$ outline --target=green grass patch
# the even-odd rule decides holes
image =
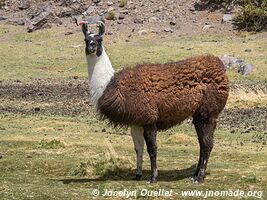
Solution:
[[[159,38],[155,35],[149,33],[147,36],[130,38],[130,42],[125,42],[126,37],[112,36],[105,36],[104,42],[114,67],[117,70],[127,67],[132,67],[139,63],[164,63],[183,59],[197,55],[206,54],[224,55],[225,54],[234,55],[239,57],[250,63],[254,66],[252,74],[245,78],[241,76],[235,71],[227,71],[232,80],[267,80],[267,41],[262,37],[255,38],[253,35],[244,35],[240,37],[229,35],[214,35],[206,34],[190,37],[184,36],[171,38]],[[1,43],[0,50],[0,69],[2,73],[0,75],[0,80],[16,79],[23,80],[30,80],[34,78],[38,78],[42,79],[49,78],[67,78],[76,76],[81,77],[87,77],[87,70],[85,57],[83,36],[81,32],[76,32],[72,35],[64,36],[65,30],[60,28],[56,28],[33,32],[34,33],[27,33],[20,27],[0,25],[0,39]],[[251,49],[251,52],[246,52],[245,49]]]
[[[28,116],[16,115],[7,115],[0,117],[0,125],[4,124],[5,129],[0,131],[0,152],[2,156],[0,160],[0,182],[1,199],[77,199],[92,199],[92,189],[98,189],[103,194],[105,189],[114,190],[134,190],[141,191],[142,189],[157,190],[161,188],[178,192],[185,190],[226,190],[263,191],[264,198],[267,190],[266,183],[266,161],[265,156],[267,152],[266,145],[254,142],[255,136],[261,133],[254,132],[243,134],[239,132],[231,133],[225,129],[218,129],[215,134],[215,145],[210,159],[208,173],[205,184],[194,185],[188,178],[194,171],[198,158],[199,147],[196,141],[196,134],[191,124],[183,124],[167,131],[158,133],[158,158],[159,180],[157,184],[149,185],[145,182],[150,176],[150,164],[148,154],[144,154],[144,177],[142,181],[131,181],[135,173],[135,153],[129,132],[125,135],[110,134],[106,132],[96,131],[95,126],[100,130],[104,128],[108,130],[108,125],[101,123],[88,124],[88,119],[84,117]],[[54,147],[54,143],[61,144],[57,141],[64,141],[65,147]],[[36,144],[43,140],[44,148],[36,148]],[[61,126],[65,131],[56,129]],[[223,199],[218,196],[213,199]],[[119,200],[119,197],[112,197]],[[182,197],[178,199],[187,199]]]

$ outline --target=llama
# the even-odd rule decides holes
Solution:
[[[140,180],[142,176],[142,169],[144,142],[145,141],[150,159],[151,167],[151,172],[150,183],[157,182],[157,148],[156,137],[158,131],[165,130],[178,124],[192,115],[200,146],[200,152],[198,164],[193,177],[194,183],[200,183],[204,181],[205,172],[210,154],[213,147],[213,134],[215,129],[218,116],[225,106],[228,97],[229,89],[229,83],[225,73],[224,65],[219,58],[211,55],[201,56],[196,57],[176,62],[164,64],[144,64],[131,68],[127,68],[115,73],[114,70],[102,44],[102,39],[104,32],[104,23],[100,21],[98,24],[99,28],[99,34],[92,34],[88,29],[88,25],[84,22],[81,23],[86,45],[85,51],[87,60],[89,76],[90,92],[93,103],[97,110],[103,118],[107,119],[115,125],[127,126],[131,126],[131,132],[137,157],[137,166],[135,180]]]

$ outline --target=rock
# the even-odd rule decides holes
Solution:
[[[0,16],[0,21],[8,19],[8,18],[4,16]]]
[[[35,107],[34,110],[35,112],[39,112],[41,109],[39,107]]]
[[[70,35],[74,33],[71,31],[66,32],[64,35]]]
[[[116,10],[112,7],[109,7],[109,9],[108,7],[106,11],[109,12]]]
[[[113,2],[108,1],[107,4],[109,6],[113,5]]]
[[[230,14],[224,14],[222,19],[222,23],[227,22],[229,22],[233,20],[233,16]]]
[[[245,52],[251,52],[253,50],[249,49],[245,49]]]
[[[193,12],[194,10],[195,12],[195,7],[190,7],[189,10]]]
[[[63,10],[60,10],[59,14],[56,16],[61,17],[70,17],[74,15],[74,10],[72,8],[64,7],[64,8],[61,9]]]
[[[96,8],[96,6],[97,5],[93,4],[89,6],[88,9],[82,14],[86,16],[87,15],[88,16],[92,13],[93,13]]]
[[[100,3],[101,0],[93,0],[93,3],[97,4]]]
[[[140,18],[134,18],[134,23],[137,24],[143,24],[144,20]]]
[[[39,29],[46,28],[51,28],[52,26],[52,24],[59,24],[59,25],[63,23],[60,18],[59,18],[54,14],[49,6],[45,6],[38,12],[32,14],[33,16],[33,18],[30,25],[27,27],[27,31],[30,32],[32,32]]]
[[[224,55],[219,57],[223,63],[226,69],[227,69],[230,68],[228,69],[234,68],[238,66],[242,63],[244,62],[244,61],[236,57],[227,55]]]
[[[15,19],[10,22],[11,24],[16,25],[25,25],[25,23],[24,19],[18,18],[19,19]]]
[[[138,30],[138,35],[146,35],[148,33],[147,30],[140,30],[139,32]]]
[[[175,26],[176,24],[176,22],[172,21],[170,21],[170,25]]]
[[[214,25],[212,25],[208,24],[210,25],[205,25],[202,29],[204,30],[214,28]]]
[[[123,14],[128,14],[129,12],[129,10],[128,9],[124,9],[119,12]]]
[[[247,63],[243,63],[245,64],[241,64],[239,67],[238,72],[239,73],[244,76],[248,75],[252,72],[253,66],[254,65]]]
[[[28,0],[20,0],[20,2],[18,6],[19,9],[23,10],[24,9],[28,9],[30,6],[30,4]]]
[[[151,17],[147,20],[151,23],[158,22],[158,18],[154,16],[155,17]]]
[[[165,32],[173,33],[173,30],[170,28],[165,28],[164,31]]]
[[[125,14],[121,13],[120,13],[118,17],[119,20],[121,20],[125,18]]]

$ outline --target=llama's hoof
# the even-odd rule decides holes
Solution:
[[[157,179],[156,178],[152,178],[147,182],[151,184],[153,183],[156,183],[157,181]]]
[[[201,176],[196,176],[192,177],[192,179],[193,183],[198,184],[203,183],[204,182],[204,178]]]
[[[134,178],[132,179],[135,180],[141,180],[142,176],[141,174],[136,174]]]

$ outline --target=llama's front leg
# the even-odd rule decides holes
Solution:
[[[195,173],[193,179],[195,183],[200,183],[204,181],[205,172],[207,167],[208,160],[213,147],[213,136],[216,125],[216,119],[212,118],[203,119],[195,117],[193,121],[198,137],[200,148],[200,155],[198,165]]]
[[[144,137],[146,142],[148,154],[149,154],[151,165],[151,174],[150,183],[154,183],[158,180],[156,179],[158,174],[157,169],[157,145],[156,141],[157,129],[155,124],[151,124],[153,125],[148,125],[144,126]]]
[[[132,126],[131,129],[131,133],[133,140],[136,153],[137,158],[136,165],[137,166],[136,170],[136,174],[134,180],[140,180],[142,176],[142,168],[143,158],[144,140],[144,131],[143,127],[136,126]]]

